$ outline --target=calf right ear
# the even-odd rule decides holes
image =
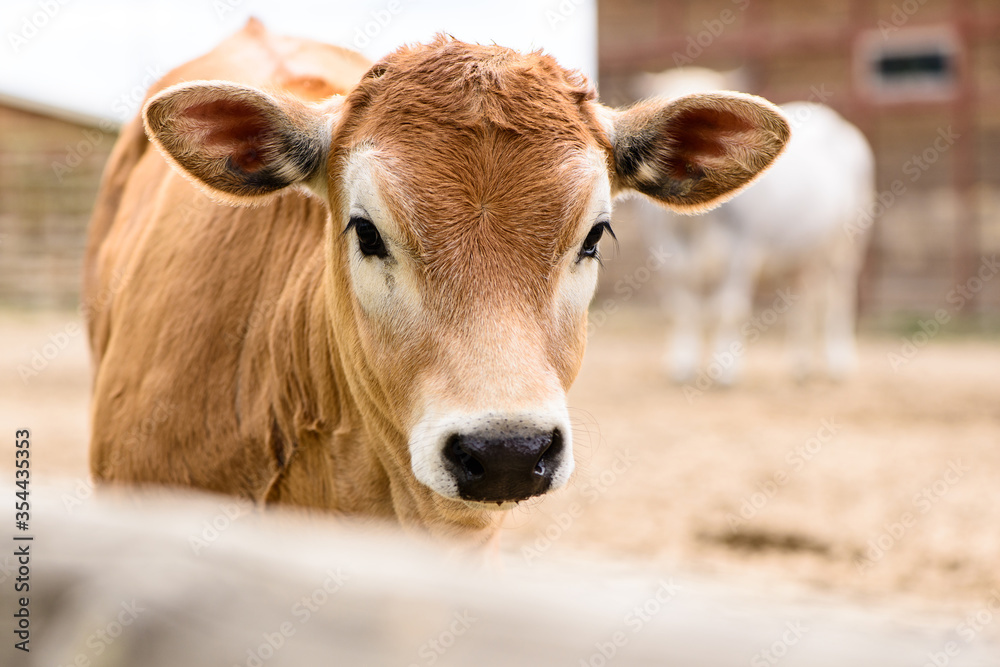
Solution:
[[[751,183],[782,151],[790,135],[789,125],[778,108],[761,98],[740,93],[719,92],[688,95],[673,99],[651,99],[625,110],[612,112],[612,137],[615,177],[613,181],[616,191],[635,190],[677,211],[689,213],[702,211],[720,204]]]
[[[339,107],[339,98],[327,102],[324,107],[308,105],[294,98],[281,98],[251,87],[220,81],[203,81],[180,84],[166,89],[149,100],[142,111],[147,134],[151,141],[182,174],[191,178],[211,195],[229,203],[245,205],[261,203],[273,194],[295,184],[324,195],[326,186],[326,164],[330,141],[331,114]]]

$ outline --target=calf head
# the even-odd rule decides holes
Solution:
[[[582,76],[562,69],[548,56],[440,39],[430,45],[401,49],[373,67],[351,93],[312,106],[288,97],[226,82],[193,82],[169,88],[150,100],[143,111],[149,137],[181,171],[220,200],[240,205],[256,205],[289,188],[320,197],[330,211],[325,252],[325,297],[339,365],[372,443],[395,484],[423,483],[440,502],[456,502],[477,511],[519,501],[565,485],[573,469],[572,438],[565,395],[580,367],[586,339],[587,308],[598,279],[600,238],[611,233],[612,199],[619,194],[636,191],[678,211],[694,212],[716,205],[747,184],[776,157],[788,137],[788,126],[776,108],[759,98],[733,93],[716,93],[647,101],[623,111],[602,106]]]

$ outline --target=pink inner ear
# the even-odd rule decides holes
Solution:
[[[740,154],[751,147],[756,128],[749,120],[731,112],[705,108],[684,109],[673,119],[671,134],[674,141],[675,153],[671,166],[674,178],[688,178],[695,175],[700,176],[704,168],[715,169],[724,169],[735,154]]]
[[[183,111],[187,128],[197,139],[203,150],[215,155],[228,155],[232,163],[245,172],[257,171],[264,166],[263,149],[270,141],[272,132],[260,109],[252,104],[238,100],[214,100],[192,105]]]

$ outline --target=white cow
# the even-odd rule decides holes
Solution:
[[[673,341],[666,358],[673,379],[679,383],[730,385],[735,380],[745,344],[753,342],[786,311],[794,373],[800,380],[812,371],[814,345],[822,329],[827,369],[832,378],[839,379],[851,371],[856,362],[854,338],[857,280],[866,248],[874,188],[874,156],[862,133],[827,106],[809,102],[794,102],[782,106],[792,125],[792,136],[784,152],[761,178],[731,201],[701,216],[684,216],[659,210],[646,226],[652,243],[664,246],[673,256],[663,274],[668,282],[664,300],[674,319]],[[645,77],[645,87],[667,97],[727,87],[727,76],[699,68],[689,68]],[[774,287],[769,310],[751,318],[755,287],[762,278]],[[706,361],[702,345],[706,333],[712,349]]]

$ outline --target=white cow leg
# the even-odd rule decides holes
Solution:
[[[798,302],[791,306],[786,316],[787,328],[787,340],[791,369],[794,378],[799,381],[805,381],[814,371],[814,361],[818,332],[820,304],[824,299],[825,282],[821,275],[822,271],[816,267],[802,271],[798,281]]]
[[[739,373],[745,351],[742,344],[741,328],[750,318],[752,305],[751,279],[730,280],[719,291],[713,301],[716,327],[713,338],[713,351],[708,367],[709,377],[722,386],[731,386],[735,381]]]
[[[697,372],[701,356],[702,316],[697,295],[692,290],[676,285],[671,291],[669,308],[673,315],[674,329],[669,349],[665,359],[665,364],[672,380],[680,385],[692,380]]]
[[[840,272],[831,272],[826,284],[826,307],[824,315],[825,352],[828,374],[832,379],[840,380],[854,371],[857,365],[857,356],[855,340],[856,300],[857,281],[855,271],[846,271]]]

